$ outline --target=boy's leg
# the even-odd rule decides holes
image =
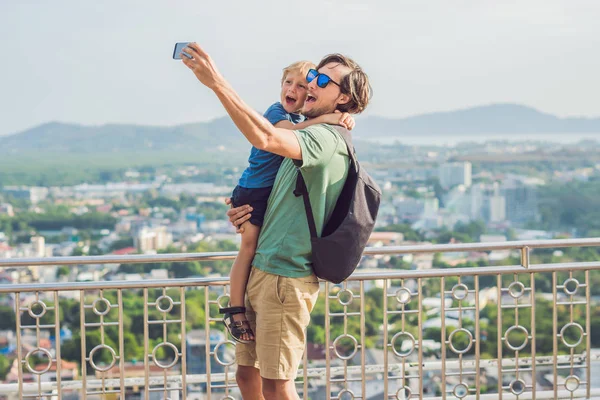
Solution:
[[[246,287],[250,271],[251,264],[255,254],[260,228],[247,221],[241,226],[245,229],[242,234],[240,250],[232,266],[230,273],[230,306],[244,306]],[[245,321],[247,317],[243,314],[233,314],[234,321]],[[254,340],[254,336],[247,333],[242,335],[240,339],[245,340]]]

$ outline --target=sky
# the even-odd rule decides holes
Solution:
[[[172,125],[209,120],[226,114],[215,95],[200,84],[182,62],[171,59],[174,42],[196,41],[212,56],[221,72],[250,106],[261,111],[278,99],[282,67],[304,58],[316,62],[327,53],[340,52],[353,57],[370,76],[375,95],[365,115],[399,117],[505,102],[524,104],[560,116],[600,116],[600,2],[596,0],[307,0],[299,2],[284,0],[229,0],[225,1],[181,0],[104,0],[95,2],[76,0],[0,0],[0,135],[13,134],[44,123],[56,121],[94,125],[110,123],[131,123],[145,125]]]

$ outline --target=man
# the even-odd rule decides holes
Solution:
[[[310,314],[318,296],[319,284],[311,268],[311,241],[302,198],[294,195],[298,167],[304,178],[308,189],[318,235],[331,214],[342,189],[348,172],[349,160],[345,142],[333,127],[323,124],[296,131],[276,128],[246,104],[242,100],[218,71],[210,56],[193,42],[185,50],[192,58],[183,57],[183,62],[205,86],[213,90],[243,135],[257,148],[286,157],[281,165],[270,197],[247,288],[247,314],[256,338],[254,344],[237,344],[236,355],[238,365],[237,380],[244,400],[277,400],[298,399],[294,381],[305,346],[305,330],[310,320]],[[316,69],[308,73],[308,95],[302,113],[310,119],[337,110],[354,114],[362,112],[369,102],[370,92],[368,77],[354,61],[342,55],[334,54],[324,58]],[[228,211],[230,218],[237,227],[250,218],[249,207],[242,206]]]

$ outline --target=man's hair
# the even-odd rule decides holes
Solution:
[[[347,103],[338,105],[337,109],[343,112],[347,112],[353,114],[359,114],[365,110],[372,96],[372,89],[367,75],[357,63],[352,59],[341,54],[336,53],[325,56],[317,66],[317,70],[329,63],[336,63],[352,69],[349,73],[342,78],[340,85],[341,92],[349,96],[351,100]]]
[[[283,75],[281,80],[281,84],[283,84],[287,75],[290,73],[298,73],[305,78],[307,74],[310,69],[315,69],[315,64],[309,61],[298,61],[288,66],[283,69]]]

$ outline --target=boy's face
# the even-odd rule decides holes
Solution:
[[[289,113],[294,113],[299,112],[302,108],[306,99],[308,86],[305,75],[304,77],[298,72],[290,72],[285,76],[281,90],[281,103],[286,111]]]

